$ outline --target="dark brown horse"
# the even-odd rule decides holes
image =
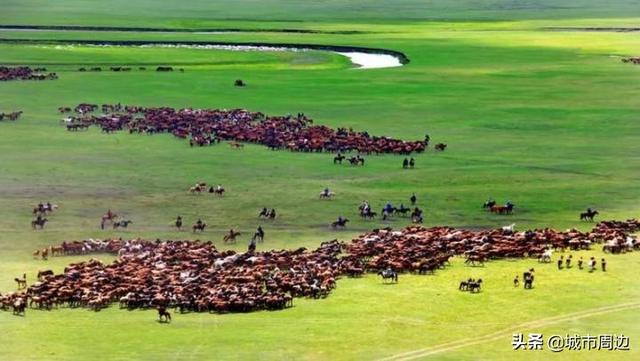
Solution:
[[[588,209],[587,211],[580,214],[580,220],[583,221],[593,221],[595,216],[599,214],[600,213],[596,210],[594,210]]]
[[[167,311],[166,307],[162,306],[158,307],[158,312],[159,322],[163,323],[167,323],[171,322],[171,316],[170,312]]]

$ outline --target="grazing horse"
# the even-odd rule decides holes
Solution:
[[[171,314],[167,311],[166,307],[162,306],[160,307],[158,307],[158,312],[159,322],[164,323],[162,322],[167,323],[171,322]],[[163,320],[164,317],[164,322]]]
[[[342,162],[346,157],[343,155],[339,153],[338,155],[334,157],[333,162],[335,164],[342,164]]]
[[[226,234],[223,238],[223,242],[226,243],[235,243],[237,236],[241,235],[241,232],[230,229],[228,234]]]
[[[595,216],[599,214],[600,213],[596,210],[594,210],[588,209],[586,212],[580,213],[580,220],[583,221],[588,221],[592,222],[593,221]]]
[[[33,230],[34,228],[34,230],[38,228],[41,229],[43,229],[48,220],[47,218],[39,218],[37,219],[32,221],[31,224]]]
[[[447,145],[448,144],[441,143],[439,143],[435,145],[434,148],[437,151],[444,151],[446,149]]]
[[[380,271],[376,274],[382,277],[382,281],[385,282],[389,280],[394,283],[398,283],[398,273],[390,269],[387,269],[383,271]]]
[[[336,221],[331,223],[331,227],[335,229],[338,227],[344,228],[349,221],[349,219],[344,218],[340,218]]]
[[[225,189],[223,187],[219,186],[215,188],[213,193],[218,196],[222,197],[224,195]]]
[[[120,221],[117,221],[113,223],[113,229],[124,228],[128,228],[129,224],[130,224],[134,223],[130,220],[124,220]]]

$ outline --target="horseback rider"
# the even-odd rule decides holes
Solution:
[[[199,218],[196,223],[196,226],[199,228],[201,228],[203,224],[203,221]]]
[[[393,208],[394,208],[392,204],[389,202],[387,202],[384,208],[384,211],[389,214],[393,212]]]
[[[409,164],[409,160],[406,158],[405,157],[402,164],[403,168],[407,168]]]
[[[328,197],[330,193],[330,190],[327,186],[323,191],[323,195],[327,197]]]
[[[417,200],[417,198],[414,192],[410,198],[411,204],[411,205],[415,205]]]
[[[415,160],[412,156],[409,162],[409,165],[412,169],[415,165]]]
[[[513,208],[514,206],[514,204],[509,200],[507,200],[507,202],[505,204],[506,207],[509,208]]]
[[[223,188],[221,184],[218,184],[216,188],[216,191],[220,192],[220,190],[221,192]]]
[[[269,218],[274,219],[276,216],[276,210],[273,208],[272,208],[269,214]]]
[[[259,239],[263,239],[265,234],[264,231],[260,225],[257,227],[256,234],[261,238]]]

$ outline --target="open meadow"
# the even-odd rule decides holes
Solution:
[[[409,206],[414,192],[426,225],[485,230],[514,224],[517,231],[539,228],[590,230],[598,221],[640,217],[640,66],[620,61],[640,54],[640,31],[584,31],[565,28],[640,28],[640,2],[632,0],[499,1],[286,1],[152,1],[6,0],[0,13],[0,66],[44,67],[58,75],[57,80],[0,82],[0,112],[24,111],[16,122],[0,121],[0,294],[17,291],[14,278],[26,273],[30,286],[39,270],[50,269],[59,274],[68,264],[97,258],[108,264],[118,257],[110,253],[34,258],[31,252],[71,240],[121,238],[212,240],[216,248],[245,252],[255,228],[261,224],[267,235],[257,250],[316,248],[325,240],[349,240],[377,228],[401,229],[413,223],[411,217],[362,219],[357,208],[366,199],[377,213],[388,202]],[[174,312],[171,324],[158,323],[155,310],[121,310],[116,303],[97,312],[81,308],[27,309],[24,317],[0,310],[0,360],[579,360],[640,360],[640,257],[638,251],[615,255],[603,252],[597,243],[589,250],[556,252],[552,263],[540,263],[534,258],[505,258],[474,267],[457,255],[446,268],[427,275],[400,273],[398,284],[384,284],[374,272],[358,278],[342,276],[326,299],[294,298],[292,308],[241,313]],[[232,148],[227,141],[200,148],[169,134],[106,133],[94,126],[85,131],[67,131],[58,107],[74,107],[80,103],[133,105],[151,107],[242,109],[273,115],[305,113],[316,124],[419,142],[428,134],[432,141],[425,152],[411,154],[417,165],[412,169],[402,169],[403,154],[365,154],[366,165],[333,164],[333,153],[274,150],[256,143]],[[102,42],[314,44],[384,49],[405,54],[410,62],[398,67],[359,70],[348,58],[331,51],[244,51],[181,47],[98,45]],[[624,334],[631,339],[630,351],[513,351],[511,341],[513,332],[553,334]],[[608,272],[555,268],[558,254],[608,259]],[[47,201],[60,205],[42,231],[31,228],[33,206]],[[127,229],[100,229],[101,216],[109,209],[134,222]],[[224,197],[190,193],[188,188],[201,181],[225,186]],[[516,204],[513,214],[499,215],[481,208],[487,198]],[[535,289],[514,288],[512,278],[535,266]],[[484,279],[481,293],[459,292],[458,283],[470,277]],[[579,214],[589,207],[600,211],[594,222],[580,221]],[[274,221],[257,217],[263,206],[279,210]],[[242,232],[235,244],[221,242],[231,228]],[[196,235],[190,227],[200,217],[209,227]],[[329,226],[340,216],[351,220],[344,229]],[[336,196],[322,201],[317,195],[328,187]],[[179,214],[187,226],[179,231],[172,225]],[[133,68],[127,72],[107,71],[113,65]],[[173,66],[177,71],[155,72],[157,66]],[[102,67],[101,72],[79,71],[80,67]],[[447,143],[445,152],[434,151],[435,143]],[[247,86],[233,86],[241,78]]]

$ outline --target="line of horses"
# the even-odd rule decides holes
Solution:
[[[0,66],[0,81],[27,80],[54,80],[58,78],[57,73],[46,73],[46,68],[31,68],[27,66],[11,67],[4,66]]]
[[[78,116],[69,116],[65,122],[69,124],[97,125],[106,133],[124,130],[134,133],[152,134],[161,133],[170,133],[177,137],[191,140],[191,145],[211,145],[221,140],[261,144],[273,149],[287,149],[292,151],[313,152],[341,152],[356,151],[363,154],[384,153],[409,154],[413,152],[422,152],[426,149],[427,141],[406,141],[383,136],[372,136],[366,131],[360,132],[344,128],[333,129],[325,126],[313,125],[313,120],[302,114],[283,116],[267,116],[262,113],[243,110],[198,109],[150,108],[135,106],[121,106],[117,109],[107,104],[102,107],[103,115],[90,114],[99,108],[96,104],[83,104]],[[356,158],[353,160],[362,165],[365,160]],[[64,111],[70,107],[59,107]]]
[[[621,59],[621,61],[624,63],[630,63],[638,65],[640,65],[640,57],[626,57]]]

